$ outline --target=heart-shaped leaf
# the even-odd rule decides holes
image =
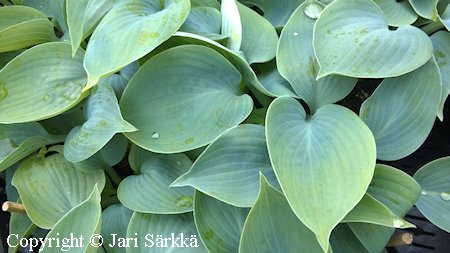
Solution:
[[[365,100],[360,109],[360,117],[369,127],[375,136],[377,148],[377,158],[381,160],[398,160],[412,153],[420,147],[427,137],[431,130],[434,123],[439,106],[439,102],[441,97],[441,79],[438,66],[434,58],[425,65],[414,71],[399,77],[385,79],[377,88],[369,98]]]
[[[0,123],[0,172],[6,169],[27,156],[33,152],[46,145],[64,141],[64,136],[57,136],[48,134],[46,130],[39,124],[35,122],[29,122],[31,123],[10,124],[4,125]]]
[[[276,31],[272,24],[253,10],[237,2],[237,4],[242,25],[242,41],[240,47],[240,51],[242,51],[248,63],[250,64],[258,62],[260,63],[269,61],[275,57],[278,40],[278,36]]]
[[[270,93],[277,96],[286,96],[298,98],[298,95],[294,91],[292,87],[288,81],[282,77],[276,64],[276,59],[271,61],[263,64],[254,64],[253,67],[260,72],[257,76],[258,80],[265,89]]]
[[[124,134],[134,143],[148,150],[161,153],[176,153],[194,149],[208,144],[224,131],[240,123],[250,114],[253,104],[251,98],[245,94],[241,95],[240,87],[241,75],[225,58],[215,51],[206,47],[193,45],[187,45],[169,49],[153,57],[144,64],[133,77],[124,92],[120,102],[123,118],[140,130]]]
[[[97,27],[91,37],[86,50],[86,56],[84,61],[84,65],[88,74],[89,82],[85,90],[95,85],[101,77],[115,72],[134,61],[147,54],[175,33],[181,26],[188,15],[190,8],[190,0],[169,0],[165,1],[151,0],[138,1],[132,0],[120,1],[106,14]]]
[[[436,21],[438,16],[437,8],[437,4],[439,0],[429,0],[425,1],[421,0],[409,0],[410,3],[414,10],[422,17]]]
[[[402,228],[408,228],[415,227],[414,225],[404,220],[400,217],[396,215],[383,204],[369,194],[365,194],[362,200],[347,215],[341,222],[346,223],[354,222],[375,224],[389,227]]]
[[[209,38],[213,40],[217,40],[225,38],[227,36],[221,35],[221,14],[216,8],[212,7],[201,6],[199,7],[193,7],[190,12],[186,20],[181,27],[180,31],[188,32],[200,35]]]
[[[72,241],[73,244],[68,243],[59,247],[54,244],[47,244],[43,243],[38,251],[49,252],[55,252],[67,251],[79,253],[90,252],[97,252],[93,245],[93,242],[98,243],[90,238],[95,234],[99,234],[101,227],[101,215],[102,213],[100,203],[101,200],[99,190],[96,185],[95,185],[90,196],[72,209],[58,221],[45,238],[47,242],[51,242],[50,240],[64,241],[68,238],[77,238]]]
[[[3,6],[0,10],[0,52],[4,52],[11,51],[47,42],[53,41],[57,39],[54,33],[53,26],[46,16],[46,15],[36,9],[24,6]]]
[[[319,108],[313,116],[307,115],[299,102],[292,98],[283,97],[275,99],[269,107],[266,119],[266,134],[268,150],[276,176],[290,205],[294,212],[305,225],[315,233],[320,244],[324,251],[328,251],[328,240],[332,230],[358,203],[363,197],[371,180],[375,166],[376,150],[374,138],[368,127],[352,111],[337,105],[327,105]]]
[[[422,193],[416,205],[423,215],[437,226],[442,229],[450,233],[450,218],[447,211],[450,209],[450,157],[445,157],[433,161],[425,165],[415,173],[414,177],[420,185],[422,189]]]
[[[388,30],[388,21],[381,10],[374,2],[365,0],[340,0],[333,2],[325,8],[315,25],[314,34],[314,48],[320,67],[318,78],[333,74],[337,74],[356,77],[369,78],[381,78],[399,76],[412,71],[426,63],[432,56],[432,44],[426,33],[416,27],[408,25],[401,26],[394,31]]]
[[[257,6],[263,13],[263,17],[272,23],[272,25],[278,28],[282,28],[285,24],[291,15],[295,10],[303,1],[293,0],[240,0],[240,2],[249,6]]]
[[[66,10],[67,22],[72,48],[72,53],[75,54],[82,40],[88,36],[92,31],[95,26],[106,13],[112,7],[116,1],[114,0],[66,0]]]
[[[245,220],[248,214],[249,209],[240,208],[226,204],[196,190],[195,196],[194,213],[195,224],[200,237],[210,252],[215,252],[219,253],[224,252],[238,252],[238,248],[241,234]]]
[[[108,83],[100,82],[92,91],[87,100],[86,105],[84,108],[87,120],[82,126],[77,126],[71,130],[66,139],[64,146],[64,155],[66,159],[72,162],[80,162],[92,156],[110,141],[116,133],[125,132],[132,132],[138,130],[133,126],[125,121],[122,117],[116,96],[112,87],[107,84]]]
[[[313,234],[296,216],[292,211],[285,197],[268,183],[266,179],[261,175],[260,183],[261,187],[258,197],[254,205],[251,209],[245,222],[239,247],[239,252],[309,252],[313,253],[324,252]]]
[[[133,212],[125,207],[119,204],[115,204],[110,206],[103,211],[102,216],[102,230],[101,232],[103,240],[103,245],[108,253],[126,253],[126,248],[118,246],[116,242],[117,238],[126,238],[126,234],[129,223]]]
[[[53,227],[63,216],[73,208],[88,198],[96,183],[100,192],[105,184],[105,176],[102,170],[89,173],[80,171],[71,163],[64,159],[64,155],[56,153],[47,157],[37,156],[32,157],[24,161],[17,170],[12,180],[12,185],[17,188],[24,206],[31,220],[40,227],[48,229]]]
[[[314,1],[306,1],[298,7],[286,24],[282,31],[278,45],[277,58],[277,65],[281,75],[288,80],[298,96],[305,100],[311,110],[314,111],[323,105],[333,103],[347,96],[356,84],[357,79],[348,77],[338,76],[328,76],[316,81],[315,78],[319,69],[312,45],[313,35],[313,28],[315,23],[315,19],[308,17],[307,12],[308,8],[316,8],[321,11],[322,6]]]
[[[183,186],[190,185],[203,192],[226,203],[240,207],[251,207],[256,199],[259,189],[259,171],[266,175],[275,185],[277,182],[270,161],[266,145],[265,138],[264,127],[256,125],[246,125],[238,126],[227,131],[213,141],[197,159],[189,171],[173,182],[171,186]]]
[[[241,19],[237,5],[236,0],[222,0],[221,5],[222,23],[221,34],[228,36],[227,44],[226,45],[230,50],[235,51],[239,51],[241,46],[242,38],[242,26]]]
[[[434,53],[435,58],[437,63],[439,67],[442,80],[442,89],[440,103],[438,112],[438,116],[441,121],[443,121],[443,113],[445,102],[447,98],[450,93],[450,33],[443,31],[439,31],[430,36],[433,43]]]
[[[387,18],[389,25],[394,26],[408,25],[413,23],[417,20],[418,16],[408,1],[403,1],[381,0],[373,0],[380,8],[383,12]]]
[[[186,155],[180,154],[162,155],[158,154],[145,161],[140,169],[141,175],[133,175],[126,178],[120,183],[117,192],[118,197],[122,204],[132,210],[144,213],[175,214],[189,212],[193,210],[193,205],[194,189],[190,187],[172,188],[168,186],[177,178],[189,169],[192,163]]]
[[[146,214],[135,212],[132,217],[127,232],[127,238],[137,238],[137,247],[131,248],[127,248],[127,253],[145,253],[150,251],[155,253],[190,252],[196,253],[199,252],[207,252],[206,248],[200,240],[195,226],[193,217],[191,213],[174,215]]]
[[[72,58],[70,44],[62,42],[51,42],[36,46],[24,52],[9,62],[0,72],[0,118],[0,122],[5,124],[26,122],[44,119],[57,115],[71,108],[84,98],[86,94],[81,92],[86,82],[86,74],[83,68],[82,64],[84,53],[82,50],[78,50],[74,58]]]

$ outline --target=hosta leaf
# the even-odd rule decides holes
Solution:
[[[115,234],[115,238],[125,238],[128,226],[133,212],[125,207],[119,204],[115,204],[110,206],[103,211],[102,216],[102,229],[101,233],[103,238],[103,245],[108,253],[126,253],[126,248],[117,246],[112,234]],[[112,247],[109,245],[114,245]]]
[[[103,159],[102,160],[106,162],[109,166],[113,166],[119,163],[123,159],[126,154],[127,151],[128,141],[124,136],[120,134],[116,134],[100,151],[100,155],[101,155]]]
[[[320,67],[318,78],[333,74],[367,78],[379,78],[399,76],[418,68],[427,62],[432,56],[432,44],[429,38],[422,30],[410,25],[401,26],[394,31],[388,30],[388,21],[379,7],[373,1],[359,0],[340,0],[333,2],[325,8],[315,25],[314,34],[314,48]]]
[[[389,25],[394,26],[408,25],[413,23],[417,20],[418,16],[417,14],[411,6],[408,1],[403,1],[381,0],[373,0],[380,8],[383,12],[387,18]]]
[[[444,25],[446,27],[449,32],[450,30],[450,3],[449,3],[443,12],[439,17],[439,19]]]
[[[438,16],[437,8],[437,4],[439,0],[429,0],[425,1],[419,0],[409,0],[410,3],[414,10],[422,17],[436,21]]]
[[[268,183],[264,176],[261,176],[261,188],[255,204],[250,211],[246,220],[244,226],[239,247],[239,252],[243,253],[248,252],[297,252],[320,253],[324,252],[313,234],[296,216],[292,211],[285,197]]]
[[[450,156],[432,161],[421,168],[415,173],[414,177],[420,185],[422,189],[422,193],[416,204],[417,208],[421,211],[422,214],[437,226],[450,233],[450,218],[447,211],[450,209],[450,181],[449,177],[450,163]]]
[[[281,34],[277,52],[277,65],[281,75],[288,80],[295,91],[307,104],[314,111],[323,105],[336,102],[348,95],[356,84],[357,79],[340,76],[328,76],[316,81],[315,78],[319,70],[318,64],[314,54],[312,43],[313,35],[313,28],[315,23],[315,19],[308,17],[306,13],[308,8],[316,7],[320,11],[322,6],[313,1],[306,1],[296,10],[286,24]]]
[[[377,88],[373,94],[363,103],[360,109],[360,117],[369,127],[375,136],[377,148],[377,158],[381,160],[398,160],[412,153],[421,146],[432,129],[438,109],[441,96],[441,79],[436,61],[432,59],[425,65],[414,71],[399,77],[385,79]]]
[[[153,57],[144,64],[131,80],[124,92],[120,102],[123,118],[140,130],[125,134],[132,142],[148,150],[163,153],[176,153],[194,149],[208,144],[224,131],[240,123],[250,114],[253,105],[252,100],[247,94],[241,95],[240,88],[241,74],[222,56],[213,50],[203,46],[187,45],[169,49]]]
[[[66,0],[51,0],[50,3],[50,11],[52,15],[50,16],[54,17],[59,26],[60,30],[65,34],[68,34],[68,29],[65,16],[66,14],[66,6],[65,4]]]
[[[124,120],[121,115],[119,106],[113,88],[106,83],[102,82],[92,90],[91,94],[88,98],[84,108],[87,120],[82,126],[78,126],[72,129],[68,135],[64,147],[64,155],[66,159],[72,162],[78,162],[87,159],[97,152],[110,141],[115,134],[121,132],[132,132],[137,130],[136,128]]]
[[[64,215],[87,198],[96,184],[101,192],[105,184],[105,176],[103,170],[87,173],[76,169],[73,164],[64,159],[64,155],[56,153],[45,158],[41,156],[35,156],[28,159],[22,163],[14,175],[11,184],[17,188],[24,206],[31,220],[40,227],[48,229],[53,227]]]
[[[21,50],[12,51],[8,52],[0,53],[0,69],[2,68],[10,61],[24,51],[26,51],[23,49]]]
[[[383,204],[377,200],[369,194],[365,194],[362,200],[347,215],[342,221],[344,223],[354,222],[367,223],[386,226],[388,227],[403,228],[408,228],[415,227],[414,225],[404,220],[396,215]]]
[[[240,237],[245,220],[248,214],[249,209],[240,208],[226,204],[200,192],[196,191],[195,195],[194,214],[195,221],[198,233],[203,242],[210,252],[214,253],[229,252],[238,252]]]
[[[227,36],[221,35],[221,16],[220,11],[215,8],[211,7],[206,7],[202,6],[192,8],[186,20],[179,30],[196,34],[215,40],[221,39]]]
[[[421,189],[415,180],[407,174],[399,170],[389,166],[378,164],[375,169],[374,177],[368,189],[368,193],[389,208],[396,216],[403,217],[409,211],[419,197]],[[395,228],[386,227],[372,224],[362,223],[348,223],[351,229],[355,235],[370,252],[380,252],[385,246],[394,232]]]
[[[42,126],[35,122],[29,122],[31,123],[10,124],[6,125],[0,124],[0,171],[2,171],[29,155],[43,146],[64,141],[64,136],[57,136],[48,134]]]
[[[117,0],[66,0],[66,10],[67,22],[72,48],[72,54],[75,54],[82,40],[88,36],[92,31],[95,26],[106,13],[114,4]]]
[[[267,62],[275,57],[278,40],[277,32],[271,23],[254,11],[247,7],[237,2],[237,5],[241,19],[242,27],[242,42],[240,48],[249,64],[260,62]]]
[[[293,211],[305,225],[315,233],[320,244],[324,251],[328,250],[328,240],[332,230],[358,203],[363,197],[372,178],[376,158],[375,141],[368,127],[352,111],[337,105],[327,105],[319,108],[313,116],[307,115],[302,106],[294,98],[276,98],[268,110],[266,120],[266,134],[268,149],[274,170],[283,191]],[[351,155],[351,160],[347,157]]]
[[[173,182],[172,186],[184,186],[189,185],[211,196],[229,204],[241,207],[251,207],[256,199],[259,189],[259,171],[268,177],[271,182],[276,184],[276,179],[270,161],[266,146],[264,128],[263,126],[246,124],[238,126],[227,131],[220,136],[206,148],[206,149],[197,159],[189,171]]]
[[[193,217],[191,213],[174,215],[150,214],[146,214],[135,212],[132,217],[127,232],[127,238],[137,238],[137,248],[127,248],[127,252],[132,253],[162,252],[166,253],[177,252],[208,252],[200,240],[195,226]],[[167,244],[160,240],[165,238],[170,238]],[[145,238],[143,237],[149,235]],[[173,238],[176,240],[171,240]]]
[[[91,245],[91,236],[100,232],[101,222],[101,215],[102,213],[100,203],[100,195],[98,187],[94,185],[92,192],[89,197],[71,210],[59,220],[46,236],[46,239],[54,238],[54,240],[62,241],[66,238],[78,238],[77,240],[72,240],[73,246],[77,242],[77,247],[70,247],[70,243],[65,246],[57,247],[44,244],[41,246],[40,251],[47,253],[65,251],[70,250],[70,252],[82,253],[89,252],[96,252],[96,248]],[[83,241],[79,239],[81,237],[85,239]]]
[[[98,82],[99,78],[114,72],[147,54],[175,33],[183,23],[188,15],[190,8],[190,0],[169,0],[165,1],[151,0],[140,1],[128,0],[119,2],[106,14],[97,27],[91,37],[87,47],[84,65],[88,74],[89,83],[85,89],[90,88]]]
[[[49,0],[23,0],[21,4],[22,5],[31,7],[40,11],[46,15],[48,17],[52,17],[53,15],[50,8],[51,4],[51,1]]]
[[[221,3],[222,25],[221,30],[221,34],[228,36],[227,44],[226,45],[230,50],[235,51],[239,51],[241,46],[242,38],[242,26],[240,14],[237,5],[236,0],[223,0]]]
[[[122,181],[119,186],[117,192],[118,197],[122,204],[132,210],[145,213],[175,214],[189,212],[193,210],[193,205],[194,189],[190,187],[172,188],[168,186],[177,178],[189,169],[192,163],[186,155],[182,154],[163,155],[159,154],[145,160],[140,169],[141,175],[135,175],[129,176]]]
[[[4,52],[11,51],[43,43],[52,41],[57,39],[54,32],[52,23],[48,20],[45,14],[35,9],[24,6],[5,6],[0,8],[0,52]]]
[[[333,249],[333,253],[370,253],[358,239],[350,228],[348,224],[339,224],[333,231],[330,238],[330,243]]]
[[[298,98],[298,95],[294,91],[292,87],[288,81],[282,77],[277,68],[276,63],[276,59],[264,64],[258,64],[252,65],[261,72],[257,76],[258,80],[265,89],[272,94],[279,96],[286,96]]]
[[[139,68],[139,64],[137,62],[133,62],[122,69],[117,73],[111,75],[103,79],[104,82],[109,84],[114,90],[117,98],[121,97],[124,90],[132,76],[134,75]]]
[[[45,120],[39,122],[49,133],[61,135],[67,135],[75,126],[83,124],[85,120],[80,104],[77,105],[77,106],[66,112]]]
[[[283,27],[291,15],[295,10],[303,1],[295,0],[240,0],[240,2],[249,6],[256,6],[261,9],[264,14],[263,16],[269,21],[276,27],[279,28]]]
[[[434,55],[437,63],[439,67],[442,80],[442,89],[440,103],[438,112],[438,116],[441,121],[443,121],[443,113],[445,102],[447,98],[450,93],[450,33],[443,31],[439,31],[430,36],[433,43],[434,51]]]
[[[191,0],[191,6],[194,7],[201,7],[199,6],[208,7],[212,7],[218,10],[220,10],[220,3],[216,0]]]
[[[36,46],[24,52],[9,62],[0,72],[0,111],[2,112],[0,116],[0,122],[5,124],[26,122],[39,120],[52,117],[61,113],[67,110],[75,105],[84,98],[86,94],[81,92],[86,82],[86,74],[82,65],[83,51],[79,50],[73,59],[72,57],[70,44],[62,42],[51,42]]]

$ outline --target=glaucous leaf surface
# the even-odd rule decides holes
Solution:
[[[242,41],[239,50],[243,52],[246,59],[249,64],[256,63],[267,62],[275,57],[278,40],[278,35],[273,25],[263,17],[251,9],[238,2],[237,5],[242,25]]]
[[[195,196],[194,213],[194,218],[198,233],[202,241],[211,253],[233,252],[238,252],[240,237],[249,209],[232,206],[211,197],[196,190]]]
[[[417,20],[418,16],[408,1],[403,1],[381,0],[373,0],[383,12],[387,19],[389,26],[397,26],[408,25],[413,23]]]
[[[8,253],[14,253],[18,251],[20,247],[20,240],[23,238],[29,238],[32,232],[37,228],[29,218],[26,213],[17,213],[13,212],[10,217],[9,226],[9,235],[15,235],[10,237],[9,236]],[[16,201],[20,203],[20,201]]]
[[[261,64],[254,64],[253,66],[256,71],[260,71],[257,76],[258,80],[265,89],[272,94],[279,96],[286,96],[298,98],[298,95],[294,91],[292,87],[288,81],[282,77],[276,64],[276,60],[275,59],[269,62]]]
[[[198,236],[192,213],[178,214],[176,215],[172,214],[168,215],[160,214],[146,214],[134,212],[127,231],[127,237],[138,238],[137,248],[128,248],[126,252],[130,253],[165,252],[163,253],[181,252],[191,252],[195,253],[200,252],[208,252]],[[158,239],[159,234],[163,238],[180,238],[173,244],[174,240],[172,240],[167,243]],[[152,235],[145,238],[144,235]],[[176,247],[181,245],[185,247]],[[185,245],[181,243],[185,241]],[[181,240],[181,233],[183,237]],[[174,247],[169,247],[173,245]]]
[[[117,0],[65,0],[66,8],[66,18],[70,37],[70,41],[72,46],[72,54],[75,54],[82,40],[92,33],[94,27],[109,10],[113,6]]]
[[[369,126],[375,137],[377,148],[377,159],[389,161],[401,159],[412,153],[420,147],[423,143],[432,129],[440,103],[441,93],[441,78],[438,66],[433,58],[429,62],[418,69],[402,76],[384,79],[371,96],[365,100],[360,109],[360,118]]]
[[[445,102],[447,98],[450,93],[450,33],[445,31],[439,31],[430,36],[433,43],[434,55],[440,71],[442,82],[442,89],[440,103],[438,113],[438,118],[443,122],[443,113]]]
[[[146,62],[133,77],[124,92],[120,101],[120,105],[124,119],[136,127],[138,131],[124,134],[134,143],[148,150],[161,153],[176,153],[194,149],[208,144],[224,131],[242,122],[251,112],[253,105],[252,100],[247,94],[243,94],[240,90],[241,75],[236,68],[217,52],[204,46],[186,45],[169,49],[153,57]]]
[[[332,247],[334,253],[370,253],[358,239],[355,235],[351,229],[348,224],[343,223],[336,226],[331,235],[330,239],[330,243]]]
[[[277,185],[277,181],[272,168],[267,150],[264,126],[245,124],[231,129],[227,131],[214,140],[196,160],[188,172],[177,179],[171,186],[193,186],[198,190],[226,203],[240,207],[251,207],[256,199],[259,189],[259,173],[262,173],[269,178],[270,182]]]
[[[102,214],[102,228],[101,232],[103,239],[103,245],[107,253],[125,253],[127,248],[121,247],[115,241],[119,238],[125,238],[128,226],[133,212],[122,205],[118,204],[114,204],[105,209]],[[116,236],[113,238],[113,234]]]
[[[101,226],[102,214],[100,203],[101,200],[99,190],[96,184],[89,196],[78,205],[73,207],[72,209],[57,222],[47,235],[46,239],[54,238],[54,240],[62,241],[66,238],[78,238],[83,237],[84,239],[82,244],[79,239],[77,247],[71,247],[69,243],[65,246],[58,247],[42,244],[40,249],[43,252],[48,253],[66,251],[70,250],[70,252],[83,253],[88,252],[90,253],[97,252],[97,248],[94,248],[91,244],[91,236],[100,233]],[[71,243],[75,246],[75,240]]]
[[[263,13],[263,17],[272,23],[272,25],[278,28],[282,28],[295,10],[303,1],[293,0],[240,0],[240,2],[249,6],[255,6],[259,8]]]
[[[68,28],[67,23],[65,18],[66,12],[66,3],[65,5],[66,0],[51,0],[50,3],[49,10],[51,14],[51,16],[55,18],[57,25],[58,23],[59,28],[63,34],[68,34]]]
[[[53,41],[57,39],[54,32],[52,23],[47,19],[46,15],[36,9],[25,6],[4,6],[0,8],[0,52],[12,51],[43,43]]]
[[[385,165],[377,164],[375,170],[373,179],[369,187],[367,192],[387,207],[396,215],[400,217],[404,217],[414,204],[420,195],[421,189],[417,182],[409,175],[395,168]],[[393,228],[378,225],[363,223],[350,223],[348,224],[355,235],[370,252],[380,252],[386,245],[393,233],[395,229]]]
[[[151,0],[136,1],[134,0],[120,1],[105,15],[93,33],[88,44],[84,61],[84,66],[88,74],[89,83],[85,88],[85,90],[95,85],[100,78],[117,71],[134,61],[147,54],[175,33],[181,26],[189,14],[190,6],[190,0],[169,0],[165,1]]]
[[[50,42],[44,44],[38,45],[24,52],[9,62],[4,68],[0,70],[0,112],[0,123],[6,124],[28,122],[49,118],[59,114],[73,107],[85,97],[86,93],[82,93],[82,89],[86,83],[86,74],[83,68],[82,64],[84,52],[80,49],[72,59],[70,44],[62,42]]]
[[[328,240],[332,230],[358,203],[363,197],[372,178],[375,166],[376,154],[375,140],[368,127],[352,112],[346,108],[336,105],[327,105],[320,108],[312,115],[307,115],[302,106],[295,99],[283,97],[273,101],[268,110],[266,120],[266,135],[269,154],[276,175],[290,206],[302,222],[315,233],[320,244],[324,251],[328,250],[329,244]]]
[[[264,176],[261,175],[260,183],[261,187],[258,197],[254,205],[251,209],[246,219],[242,233],[239,249],[239,253],[254,252],[297,252],[320,253],[325,252],[317,241],[315,236],[297,217],[292,210],[284,195],[271,186],[267,181]]]
[[[168,186],[177,178],[188,171],[192,163],[186,155],[182,154],[172,154],[168,155],[156,154],[154,156],[146,159],[140,168],[140,175],[135,175],[129,176],[121,182],[117,190],[118,197],[122,204],[128,208],[135,211],[145,213],[173,214],[189,212],[193,210],[194,188],[188,187],[177,187],[172,188]]]
[[[415,227],[414,225],[404,220],[400,217],[396,215],[383,204],[369,194],[366,193],[363,198],[346,216],[341,222],[346,223],[354,222],[375,224],[389,227],[402,228],[408,228]]]
[[[308,0],[299,6],[288,21],[281,33],[277,53],[277,66],[281,76],[288,80],[298,96],[304,100],[313,112],[323,105],[334,103],[348,95],[355,86],[357,79],[343,76],[331,75],[320,79],[316,82],[316,76],[319,70],[319,66],[315,56],[312,43],[313,39],[313,30],[316,18],[312,15],[319,15],[323,7],[315,1]],[[316,8],[317,12],[307,11],[312,8]],[[308,14],[314,18],[309,17]]]
[[[363,0],[341,0],[333,2],[326,7],[316,22],[313,38],[314,50],[318,60],[320,68],[317,79],[332,74],[336,74],[364,78],[381,78],[399,76],[412,71],[425,64],[432,56],[432,43],[428,36],[421,30],[413,26],[408,25],[400,26],[394,31],[389,30],[388,21],[383,12],[374,2]]]
[[[444,10],[443,13],[439,16],[439,20],[443,23],[447,30],[448,31],[450,31],[450,2]]]
[[[13,165],[40,148],[46,145],[64,141],[65,136],[50,135],[39,123],[33,122],[28,123],[10,124],[0,124],[0,171],[2,171]]]
[[[220,3],[216,0],[191,0],[191,6],[194,7],[198,7],[202,6],[207,7],[212,7],[218,10],[220,10]]]
[[[442,229],[450,233],[450,218],[447,211],[450,209],[450,164],[450,157],[445,157],[432,161],[421,168],[415,173],[414,177],[420,185],[422,189],[422,193],[416,205],[423,215],[437,226]]]
[[[221,34],[228,36],[226,47],[233,51],[239,51],[241,46],[242,40],[242,24],[240,14],[237,5],[236,0],[222,0],[221,3],[221,13],[222,19]]]
[[[53,17],[50,6],[51,5],[51,1],[49,0],[22,0],[21,3],[21,5],[28,6],[38,10],[45,14],[48,17]]]
[[[436,21],[438,16],[437,8],[437,4],[439,0],[429,0],[425,1],[419,0],[409,0],[410,3],[413,8],[416,12],[418,14],[422,17]]]
[[[40,155],[34,156],[24,161],[17,170],[14,175],[11,184],[17,188],[26,211],[33,223],[42,228],[50,229],[65,215],[73,208],[82,202],[87,199],[95,185],[98,185],[98,189],[102,191],[105,184],[105,176],[102,170],[89,173],[80,171],[71,163],[64,159],[62,154],[57,153],[46,157]]]
[[[108,84],[104,82],[100,82],[97,86],[93,88],[86,102],[84,109],[86,120],[83,125],[74,127],[69,133],[64,144],[64,155],[66,159],[72,162],[80,162],[90,157],[96,153],[112,139],[115,134],[122,132],[132,132],[137,130],[135,127],[123,119],[120,110],[116,96],[112,87]]]
[[[221,19],[222,19],[220,11],[213,7],[200,6],[198,7],[193,7],[190,12],[186,20],[181,27],[180,31],[188,32],[203,36],[209,38],[213,40],[218,40],[227,37],[221,34]]]

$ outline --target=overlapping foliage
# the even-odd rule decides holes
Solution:
[[[76,250],[82,252],[165,252],[169,249],[146,248],[141,238],[136,249],[110,246],[112,233],[123,237],[143,237],[147,234],[167,236],[181,233],[199,240],[192,248],[182,248],[186,252],[370,252],[381,253],[395,228],[414,227],[402,218],[414,204],[436,225],[450,233],[450,156],[426,164],[412,177],[381,162],[402,159],[419,148],[429,134],[436,118],[443,120],[443,108],[450,91],[450,1],[331,0],[82,0],[3,0],[0,10],[0,170],[6,179],[9,200],[23,204],[27,214],[12,214],[10,232],[25,238],[43,231],[50,237],[103,235],[104,248],[87,246]],[[346,107],[346,100],[358,81],[363,84],[368,78],[380,80],[376,89],[355,112]]]

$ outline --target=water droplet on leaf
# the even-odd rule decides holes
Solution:
[[[423,190],[421,193],[423,195],[427,195],[427,192]]]
[[[446,201],[450,201],[450,193],[444,192],[443,191],[440,195],[442,199]]]
[[[320,17],[321,11],[322,13],[323,8],[320,4],[316,3],[310,3],[305,7],[304,12],[308,17],[312,19],[316,19]]]
[[[395,219],[394,218],[393,224],[395,228],[399,228],[403,226],[405,223],[403,220]]]
[[[153,132],[152,136],[150,136],[154,139],[158,139],[159,137],[159,133],[157,132]]]
[[[193,199],[191,197],[187,196],[182,196],[178,198],[177,198],[175,202],[175,205],[179,207],[189,207],[193,205]]]
[[[295,33],[294,31],[293,36],[298,36],[300,34],[296,32]]]

